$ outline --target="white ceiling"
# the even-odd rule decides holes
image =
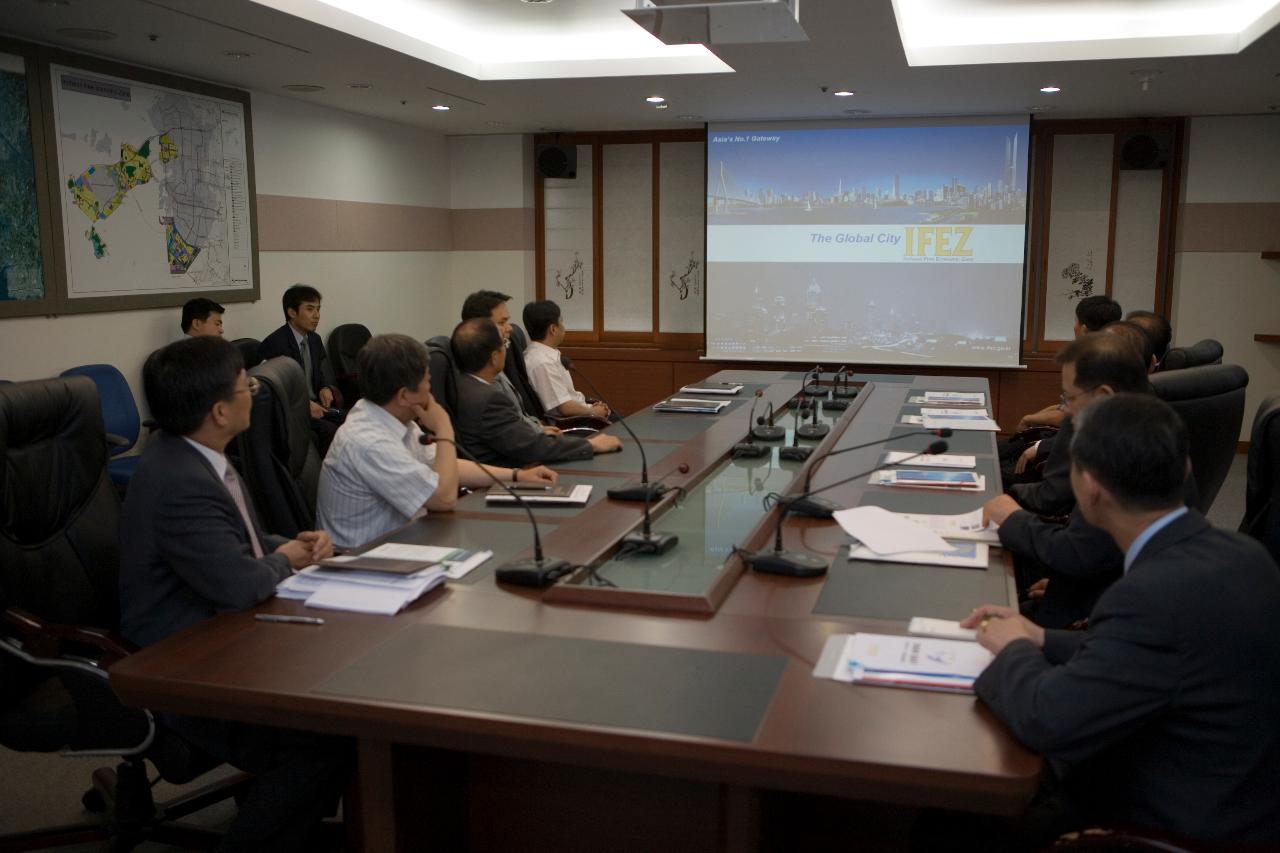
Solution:
[[[1021,113],[1033,106],[1051,106],[1051,118],[1262,113],[1280,108],[1280,27],[1273,27],[1237,54],[1229,55],[909,67],[891,0],[802,0],[800,20],[810,39],[807,43],[723,46],[713,51],[734,73],[652,74],[545,79],[482,80],[248,0],[76,0],[54,6],[46,0],[2,0],[6,34],[238,87],[287,96],[452,134],[674,128],[721,120],[846,118],[845,110],[867,110],[872,115],[969,115]],[[610,10],[631,5],[631,0],[560,0],[537,6],[514,0],[453,0],[448,5],[512,22],[541,31],[576,33],[573,9]],[[98,28],[120,33],[114,41],[86,42],[57,33],[67,27]],[[310,82],[327,88],[315,95],[291,96],[281,86]],[[654,93],[665,96],[672,107],[659,112],[643,100]],[[1158,71],[1144,92],[1134,72]],[[821,89],[854,89],[857,96],[837,99]],[[1052,83],[1064,89],[1057,95],[1041,95],[1038,87]],[[229,59],[225,51],[249,52],[249,58]],[[441,102],[453,108],[444,114],[430,109]],[[350,89],[352,82],[372,84],[368,89]],[[482,51],[480,61],[501,61]],[[1031,5],[1044,5],[1051,0],[1024,0]]]

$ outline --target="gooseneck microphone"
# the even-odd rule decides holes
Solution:
[[[669,488],[661,483],[649,483],[647,459],[642,442],[627,423],[625,418],[619,417],[618,422],[635,442],[641,457],[641,480],[625,482],[621,485],[608,489],[606,493],[608,497],[617,500],[634,501],[638,500],[647,502],[664,494]],[[585,382],[599,400],[609,407],[610,411],[615,411],[610,403],[606,400],[589,378],[577,368],[572,359],[562,353],[561,361],[565,368],[572,371]]]
[[[774,496],[781,509],[774,531],[774,546],[772,550],[754,552],[736,551],[753,571],[796,577],[813,577],[822,575],[828,570],[829,564],[826,559],[801,551],[788,550],[783,548],[782,526],[787,516],[800,500],[812,500],[814,495],[864,477],[884,467],[880,465],[823,487],[791,497]],[[947,442],[940,440],[934,442],[925,450],[905,458],[895,465],[903,464],[921,456],[945,453],[948,448]]]
[[[768,403],[768,413],[755,419],[755,424],[751,429],[751,435],[755,438],[764,441],[776,441],[785,438],[785,428],[773,423],[774,413],[773,403]]]
[[[857,396],[859,392],[858,388],[850,386],[849,380],[850,372],[847,368],[842,367],[841,371],[836,374],[832,392],[833,398],[851,399]]]
[[[475,463],[498,485],[509,494],[525,510],[533,530],[534,544],[534,557],[530,559],[520,559],[509,561],[495,570],[495,577],[500,582],[515,585],[542,588],[549,586],[573,569],[573,564],[563,559],[544,555],[538,527],[530,506],[516,491],[502,481],[460,444],[455,441],[454,445],[457,452]]]
[[[795,427],[793,431],[793,440],[791,444],[780,448],[779,455],[780,460],[803,461],[807,460],[816,447],[809,445],[799,445],[800,429],[802,422],[805,396],[803,392],[799,396],[798,404],[795,409]]]
[[[830,425],[818,421],[819,414],[822,408],[822,393],[813,395],[810,403],[811,415],[811,422],[797,426],[796,433],[798,437],[811,440],[822,438],[830,432]],[[816,367],[809,377],[820,389],[821,374],[820,367]]]
[[[755,444],[754,439],[755,434],[754,427],[756,423],[755,414],[757,404],[763,395],[763,390],[758,389],[755,393],[748,415],[748,431],[745,440],[734,445],[731,451],[731,458],[758,458],[767,454],[771,451],[767,446]]]
[[[676,534],[654,533],[651,528],[650,500],[645,500],[644,507],[642,531],[630,533],[623,537],[621,544],[633,554],[661,554],[671,549],[680,540]],[[681,462],[675,470],[663,476],[662,480],[674,473],[687,474],[690,469],[689,463]],[[661,479],[655,485],[661,484]]]
[[[837,503],[821,498],[809,498],[813,476],[819,466],[829,457],[913,436],[930,435],[948,438],[953,434],[950,428],[917,430],[844,448],[830,450],[814,461],[807,471],[802,495],[797,497],[791,505],[791,511],[797,514],[818,518],[831,518],[833,512],[841,508]],[[945,451],[934,451],[940,453]]]

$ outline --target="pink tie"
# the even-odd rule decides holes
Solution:
[[[239,511],[248,533],[255,558],[261,558],[264,553],[256,533],[254,525],[250,517],[239,479],[233,467],[228,464],[224,478],[225,483],[230,494]]]

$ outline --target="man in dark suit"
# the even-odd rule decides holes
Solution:
[[[459,324],[452,333],[451,344],[461,377],[458,382],[456,427],[461,444],[482,463],[513,466],[591,458],[593,454],[621,450],[621,442],[614,436],[601,433],[588,438],[547,433],[524,420],[511,398],[496,386],[496,379],[503,371],[508,351],[497,327],[489,319],[471,319]]]
[[[1259,543],[1235,533],[1218,530],[1183,504],[1183,484],[1189,468],[1187,431],[1175,411],[1151,395],[1120,394],[1098,402],[1080,416],[1072,449],[1071,483],[1084,519],[1108,532],[1124,555],[1123,576],[1097,601],[1087,632],[1044,630],[1005,606],[982,605],[961,624],[978,630],[978,641],[997,656],[976,683],[976,693],[1026,746],[1044,755],[1062,783],[1062,793],[1081,823],[1112,822],[1161,829],[1201,840],[1280,842],[1280,804],[1273,787],[1280,774],[1280,647],[1274,637],[1274,614],[1280,606],[1280,571]]]
[[[515,399],[522,417],[532,425],[539,425],[546,412],[527,373],[523,352],[511,352],[501,372],[494,380],[502,390]],[[509,306],[510,296],[496,291],[482,290],[470,294],[464,302],[461,312],[461,320],[488,319],[494,323],[509,351],[517,348],[513,341],[513,327]],[[553,427],[544,430],[554,434],[557,430]]]
[[[219,337],[183,339],[150,355],[144,366],[144,389],[152,414],[161,430],[148,441],[130,485],[122,512],[120,584],[122,634],[139,645],[149,645],[222,612],[245,610],[272,596],[277,583],[296,569],[333,554],[328,535],[310,530],[289,541],[261,530],[249,498],[223,452],[232,438],[249,426],[252,388],[238,349]],[[230,849],[302,849],[315,825],[336,806],[350,768],[350,748],[345,742],[321,736],[210,719],[160,714],[163,723],[206,753],[256,776],[224,843]]]
[[[323,458],[342,419],[335,406],[336,382],[322,342],[316,331],[319,323],[322,297],[318,290],[308,285],[296,284],[285,290],[282,300],[286,323],[266,337],[259,346],[259,355],[263,360],[280,356],[290,356],[302,366],[311,400],[310,409],[313,437],[320,454]]]

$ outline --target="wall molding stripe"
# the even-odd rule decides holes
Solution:
[[[259,251],[372,251],[534,251],[533,210],[526,208],[455,209],[270,195],[257,195],[257,224]]]
[[[1259,203],[1186,203],[1179,206],[1175,252],[1260,252],[1280,249],[1280,202]]]

